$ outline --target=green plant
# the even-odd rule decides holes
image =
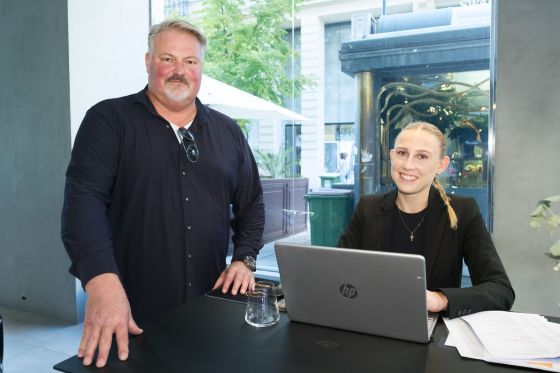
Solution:
[[[282,105],[284,98],[292,96],[292,82],[297,93],[302,89],[314,85],[314,78],[298,75],[294,77],[289,76],[287,67],[295,53],[290,42],[287,38],[288,34],[284,26],[291,21],[292,0],[204,0],[202,9],[198,12],[200,18],[193,21],[201,26],[209,41],[205,56],[205,74],[266,100]],[[296,0],[295,7],[299,6],[301,0]]]
[[[236,119],[236,121],[244,135],[247,140],[249,140],[249,135],[251,127],[251,121],[246,119]]]
[[[560,216],[552,210],[551,205],[556,202],[560,202],[560,195],[555,195],[539,201],[535,209],[531,214],[530,226],[537,229],[541,230],[543,226],[552,236],[556,230],[560,225]],[[560,258],[560,240],[558,240],[549,248],[546,254],[554,259],[559,260]],[[557,264],[554,268],[555,271],[560,271],[560,262],[557,262]]]
[[[291,161],[289,161],[288,154],[292,151],[289,149],[285,149],[281,146],[276,153],[268,151],[256,150],[254,152],[261,176],[271,178],[277,178],[286,177],[291,167]]]

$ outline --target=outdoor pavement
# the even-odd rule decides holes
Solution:
[[[278,267],[274,249],[274,242],[271,242],[264,245],[257,257],[257,268],[256,275],[261,276],[267,276],[278,277]],[[310,230],[308,230],[288,237],[282,238],[281,241],[299,244],[310,244]],[[230,255],[227,259],[228,264],[231,260],[231,256]]]

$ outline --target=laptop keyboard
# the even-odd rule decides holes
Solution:
[[[438,318],[440,313],[428,312],[427,322],[428,328],[428,336],[431,337],[437,323]]]

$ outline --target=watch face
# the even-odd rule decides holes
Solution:
[[[256,269],[256,262],[254,258],[248,256],[242,259],[243,262],[250,270],[254,272]]]

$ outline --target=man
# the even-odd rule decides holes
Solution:
[[[222,287],[223,292],[243,293],[254,285],[255,258],[262,245],[264,210],[260,180],[254,158],[240,129],[232,119],[206,107],[196,98],[201,82],[206,38],[200,31],[185,21],[171,20],[152,27],[148,38],[149,49],[145,57],[148,79],[148,86],[137,94],[100,102],[88,111],[77,134],[68,169],[62,218],[62,238],[72,262],[70,272],[80,279],[88,295],[83,333],[78,352],[85,366],[91,364],[95,351],[99,351],[95,366],[105,366],[113,334],[116,334],[119,358],[124,361],[128,356],[128,333],[139,335],[142,331],[135,322],[150,320],[171,308],[196,297],[213,288]],[[229,239],[230,207],[235,215],[232,221],[234,250],[232,262],[226,269],[225,261]]]

